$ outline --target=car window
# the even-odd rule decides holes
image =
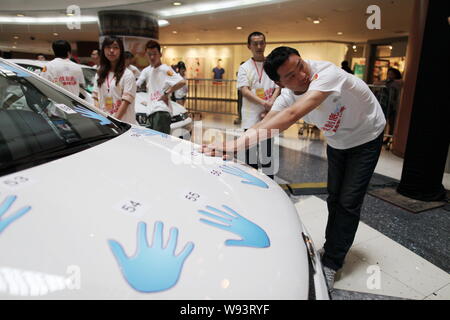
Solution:
[[[26,69],[39,75],[40,75],[41,72],[43,68],[39,66],[26,64],[24,63],[18,63],[18,65],[19,65]]]
[[[94,86],[94,78],[96,73],[96,69],[84,68],[82,68],[83,73],[85,81],[86,86],[85,90],[92,94]]]
[[[19,70],[14,73],[14,68],[0,63],[0,176],[60,158],[88,148],[117,136],[131,127],[127,124],[123,124],[102,115],[48,85],[37,77],[33,77],[29,74]]]

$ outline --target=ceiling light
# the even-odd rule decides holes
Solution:
[[[320,22],[320,20],[316,19],[314,20],[313,21],[314,24],[319,24]]]
[[[17,46],[12,46],[13,49],[17,48],[15,47]]]
[[[169,21],[162,19],[157,21],[159,22],[158,23],[159,27],[164,27],[169,25],[170,24]]]
[[[392,50],[394,48],[391,46],[389,46],[389,49]]]
[[[53,34],[54,36],[58,36],[59,34],[55,32]]]
[[[355,45],[354,44],[352,48],[355,49],[358,47]]]
[[[173,2],[173,4],[172,2],[173,6],[180,6],[183,4],[180,2]]]
[[[235,28],[238,30],[242,30],[242,28],[243,27],[239,26]]]
[[[337,32],[337,35],[343,35],[343,32]]]
[[[198,14],[202,14],[208,12],[212,12],[224,10],[228,10],[234,8],[248,6],[252,6],[264,4],[270,4],[274,2],[274,0],[223,0],[219,1],[211,1],[180,6],[173,8],[162,10],[155,12],[160,16],[165,17],[172,16],[170,17],[189,15]]]
[[[24,15],[22,14],[16,14],[17,17],[24,17]]]
[[[74,22],[74,21],[82,23],[89,23],[98,22],[98,18],[95,16],[88,16],[70,17],[66,16],[52,17],[30,17],[20,16],[16,17],[6,16],[0,16],[0,23],[19,24],[47,24],[51,25],[56,24],[65,24]]]
[[[174,34],[177,34],[177,31],[175,30],[171,32]]]
[[[19,36],[14,36],[13,38],[17,40],[18,38],[19,40]]]
[[[5,16],[0,16],[0,23],[9,24],[28,24],[32,25],[37,24],[49,25],[58,24],[64,24],[76,22],[85,23],[98,23],[98,16],[76,16],[42,17],[26,17],[23,15],[17,17]],[[167,20],[162,19],[158,20],[158,24],[161,28],[170,24]]]
[[[72,13],[66,13],[67,16],[74,16],[74,14]]]

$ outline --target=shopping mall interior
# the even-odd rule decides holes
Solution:
[[[448,56],[441,61],[436,49],[431,53],[422,48],[435,46],[436,42],[432,37],[440,31],[431,30],[427,21],[437,17],[439,8],[431,7],[438,1],[404,0],[273,0],[258,1],[162,0],[157,1],[111,0],[79,0],[74,7],[72,0],[48,0],[30,1],[2,0],[0,12],[0,52],[4,59],[35,59],[40,53],[48,60],[54,59],[51,42],[59,38],[70,42],[74,59],[80,64],[92,65],[91,52],[99,47],[100,38],[112,32],[125,38],[126,49],[134,54],[133,64],[142,70],[149,64],[144,45],[149,38],[158,39],[162,48],[162,62],[174,66],[181,60],[185,63],[189,91],[184,105],[193,121],[191,141],[200,144],[210,143],[218,137],[231,139],[242,135],[238,107],[237,74],[241,63],[252,56],[247,44],[247,36],[254,31],[263,32],[266,38],[265,56],[280,45],[298,49],[303,59],[328,61],[340,67],[342,61],[348,61],[353,74],[367,83],[376,96],[380,98],[391,67],[400,71],[403,83],[398,101],[396,117],[386,130],[382,152],[363,204],[358,231],[343,268],[337,275],[331,298],[335,300],[450,300],[450,220],[448,198],[450,187],[450,161],[446,125],[441,119],[449,112],[438,106],[446,89],[432,88],[431,77],[448,65]],[[279,169],[274,179],[285,191],[297,209],[299,217],[311,235],[316,249],[320,249],[325,241],[325,228],[327,221],[327,168],[326,137],[315,127],[300,120],[274,139],[279,153]],[[447,198],[430,201],[414,199],[393,200],[381,191],[388,189],[392,192],[403,182],[409,186],[415,180],[407,175],[417,172],[422,176],[438,177],[438,188],[444,188]],[[373,265],[379,269],[381,282],[374,286],[369,283]],[[224,72],[220,80],[214,79],[213,68],[223,68]],[[84,18],[76,23],[64,19],[74,16]],[[417,178],[414,183],[426,185],[422,178]],[[447,20],[442,33],[450,31]],[[430,111],[423,110],[424,100]],[[152,26],[143,31],[138,26]],[[423,139],[424,132],[432,134]],[[125,28],[134,22],[133,28]]]

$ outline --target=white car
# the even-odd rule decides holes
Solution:
[[[171,135],[173,135],[183,139],[190,140],[192,129],[192,119],[185,108],[176,102],[172,102],[173,112],[171,122]],[[85,65],[81,65],[86,85],[85,88],[80,88],[81,97],[90,104],[93,104],[93,100],[91,96],[93,90],[94,84],[93,82],[97,69]],[[136,119],[140,125],[146,126],[145,125],[148,114],[147,99],[147,94],[144,92],[137,92],[135,103]],[[8,61],[15,63],[28,70],[40,75],[41,71],[48,62],[49,61],[43,61],[24,59],[8,59]]]
[[[272,180],[250,167],[201,154],[191,142],[138,126],[126,124],[93,109],[85,101],[37,75],[0,58],[0,299],[168,299],[172,300],[231,299],[329,299],[320,259],[287,194]]]

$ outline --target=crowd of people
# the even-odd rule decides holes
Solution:
[[[274,134],[283,131],[301,119],[314,125],[322,131],[327,141],[328,175],[328,221],[325,233],[326,241],[321,253],[326,278],[330,291],[333,286],[335,274],[343,265],[345,257],[353,242],[359,222],[362,203],[380,154],[386,122],[384,110],[366,83],[353,75],[347,62],[340,68],[329,62],[304,59],[296,49],[283,46],[275,49],[265,57],[266,37],[261,31],[248,34],[247,46],[252,56],[240,65],[237,77],[237,87],[241,96],[241,126],[245,133],[235,140],[226,141],[222,144],[203,145],[201,151],[209,155],[226,157],[239,151],[245,151],[245,162],[255,168],[261,168],[269,177],[274,178],[272,152]],[[160,44],[154,40],[147,41],[146,52],[150,65],[141,71],[131,64],[133,57],[132,53],[125,51],[122,40],[118,37],[107,36],[102,43],[100,50],[93,50],[91,57],[97,71],[94,82],[93,97],[96,107],[125,122],[136,124],[134,105],[137,88],[145,85],[148,98],[149,115],[146,127],[170,134],[172,99],[184,105],[187,92],[186,67],[183,61],[174,66],[163,64]],[[67,41],[59,40],[53,43],[55,59],[49,63],[43,76],[77,95],[79,86],[84,85],[80,66],[70,60],[70,46]],[[391,69],[386,85],[398,85],[398,74]]]
[[[170,66],[162,63],[161,59],[162,55],[159,43],[153,40],[148,41],[146,45],[146,52],[150,62],[149,66],[141,71],[132,64],[133,55],[130,51],[125,51],[123,42],[120,37],[109,36],[104,39],[100,49],[93,50],[91,54],[92,66],[97,69],[92,96],[95,106],[101,110],[106,112],[118,119],[131,124],[137,124],[134,104],[138,86],[145,86],[148,97],[147,105],[149,110],[146,127],[169,134],[172,114],[171,100],[176,101],[183,105],[186,99],[187,91],[187,82],[185,78],[186,66],[181,60],[176,67],[176,71]],[[78,97],[81,89],[85,86],[83,73],[80,65],[72,60],[70,43],[64,40],[55,40],[52,45],[55,58],[47,64],[40,75],[69,91]],[[40,60],[45,60],[44,55],[39,55]]]

